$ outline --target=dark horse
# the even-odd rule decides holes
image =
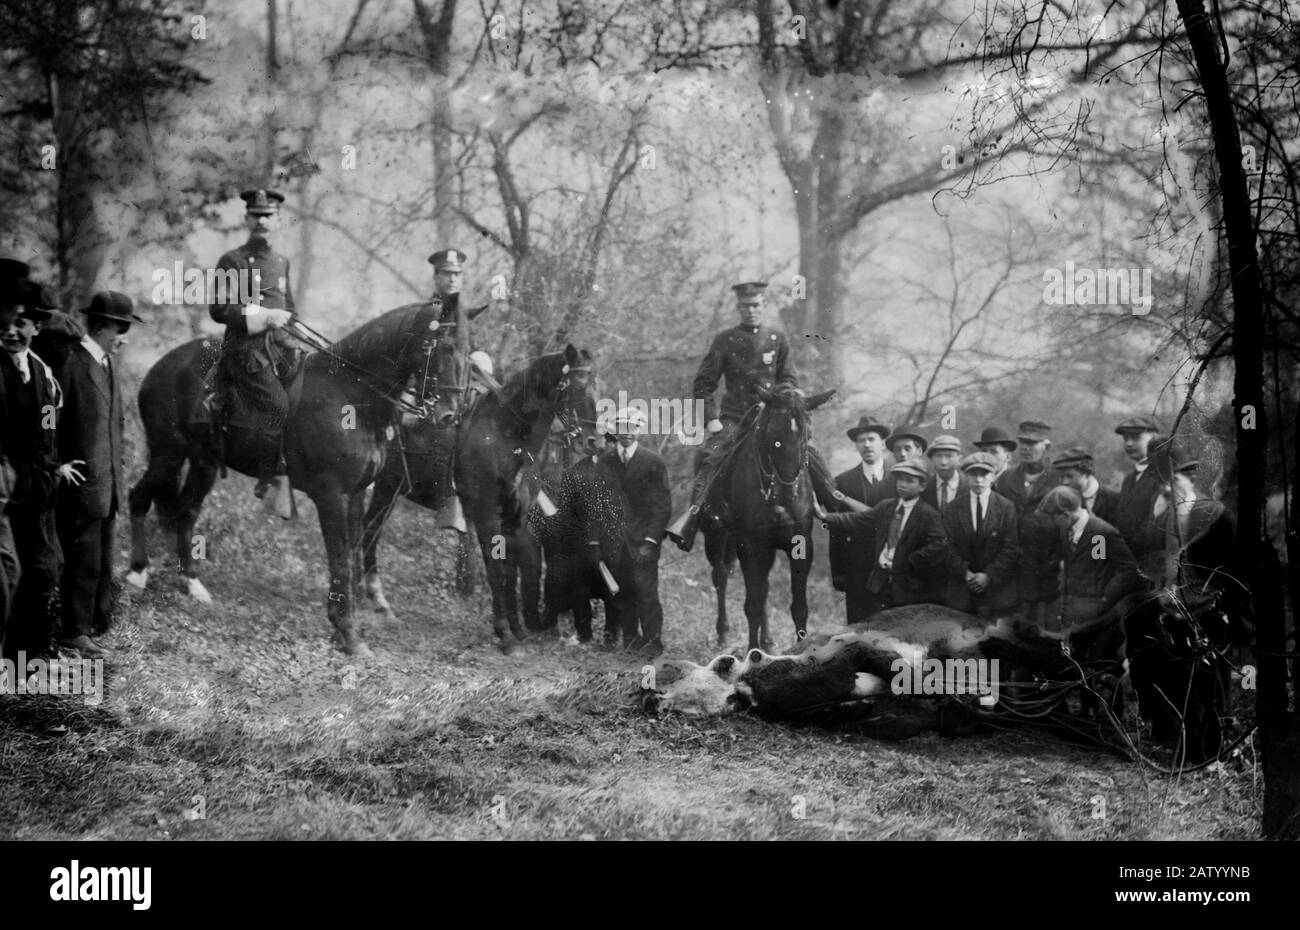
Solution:
[[[785,551],[789,559],[792,598],[790,609],[798,640],[805,636],[808,611],[806,588],[813,557],[812,524],[812,489],[808,466],[810,412],[834,395],[830,390],[807,399],[796,388],[778,391],[759,390],[762,403],[751,408],[738,428],[743,434],[727,457],[725,485],[715,492],[729,514],[727,527],[709,518],[702,522],[706,555],[710,563],[717,600],[717,633],[719,645],[725,644],[728,628],[725,600],[728,578],[738,558],[746,585],[744,610],[749,624],[748,648],[773,648],[767,624],[768,576],[778,550]]]
[[[469,340],[463,314],[439,325],[440,306],[436,303],[413,303],[390,311],[366,323],[334,345],[331,352],[312,355],[303,364],[301,399],[285,424],[283,446],[291,483],[315,502],[326,547],[330,580],[327,615],[343,648],[350,654],[370,654],[353,623],[354,584],[359,581],[358,548],[365,490],[384,466],[399,397],[413,378],[416,396],[431,402],[435,419],[452,420],[458,411]],[[147,582],[148,553],[144,520],[155,500],[162,516],[176,527],[177,554],[191,594],[203,602],[211,599],[196,575],[190,541],[202,502],[214,484],[220,466],[209,444],[199,440],[207,431],[194,423],[207,374],[217,360],[218,341],[215,337],[188,342],[163,356],[146,375],[138,396],[149,452],[148,471],[130,493],[132,541],[131,583],[142,589]],[[256,474],[256,451],[236,441],[228,429],[223,462],[246,474]],[[190,465],[182,488],[179,477],[186,462]]]
[[[522,575],[523,610],[529,627],[536,626],[540,594],[535,571],[520,569],[538,558],[536,547],[521,523],[531,495],[520,496],[519,479],[530,485],[540,451],[549,438],[560,437],[569,441],[594,427],[596,402],[590,352],[569,346],[563,351],[542,356],[508,379],[499,391],[488,394],[463,418],[455,434],[454,485],[468,521],[474,525],[493,601],[494,630],[507,646],[510,634],[522,640],[517,589]],[[438,507],[447,493],[439,455],[392,455],[379,476],[363,524],[363,554],[367,593],[382,610],[388,607],[378,575],[377,545],[386,519],[400,494],[426,507]],[[422,424],[406,431],[405,441],[424,448],[440,444],[432,425]]]

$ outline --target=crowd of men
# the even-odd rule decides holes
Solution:
[[[124,400],[113,360],[132,324],[140,322],[129,296],[109,291],[97,293],[78,318],[60,311],[48,288],[31,279],[29,266],[16,259],[0,258],[0,487],[0,649],[8,660],[52,658],[65,650],[91,659],[109,654],[100,638],[109,631],[113,615],[113,526],[125,503]]]

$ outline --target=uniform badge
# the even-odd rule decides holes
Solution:
[[[774,361],[775,355],[775,351],[770,351],[762,354],[761,358],[764,365],[771,365]]]
[[[279,290],[283,293],[287,291],[287,279],[284,275],[278,278],[278,286]]]

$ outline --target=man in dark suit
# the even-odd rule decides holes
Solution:
[[[1157,475],[1148,468],[1148,449],[1159,431],[1157,422],[1150,416],[1140,415],[1126,419],[1117,426],[1115,432],[1122,437],[1125,454],[1134,464],[1134,469],[1125,475],[1121,486],[1115,525],[1124,537],[1144,574],[1150,578],[1158,577],[1162,570],[1165,537],[1163,524],[1154,517],[1155,504],[1160,495],[1162,484]]]
[[[816,504],[813,511],[831,527],[848,530],[866,530],[870,533],[872,560],[867,582],[868,591],[878,598],[882,609],[913,603],[937,602],[941,595],[942,573],[947,561],[947,543],[939,516],[920,496],[928,477],[927,470],[916,462],[902,461],[891,468],[898,496],[884,501],[867,511],[859,513],[828,513]]]
[[[885,445],[891,429],[872,416],[862,416],[855,427],[847,431],[847,437],[855,443],[861,462],[836,476],[834,481],[837,491],[869,508],[897,495]],[[860,524],[850,529],[831,529],[829,551],[833,587],[845,593],[846,623],[861,622],[881,609],[879,598],[867,590],[867,580],[871,571],[871,557],[874,547],[870,528]]]
[[[988,453],[979,452],[966,456],[960,463],[968,491],[945,510],[941,519],[949,542],[950,560],[944,601],[948,606],[989,620],[1015,611],[1018,607],[1017,582],[1019,553],[1017,512],[1015,506],[991,489],[997,460]]]
[[[1038,512],[1037,508],[1047,492],[1060,483],[1060,478],[1052,468],[1048,450],[1050,446],[1050,425],[1036,421],[1026,421],[1019,424],[1018,441],[1019,462],[1002,473],[994,482],[993,489],[1016,506],[1021,557],[1017,584],[1022,613],[1026,619],[1041,626],[1047,623],[1049,606],[1056,596],[1056,571],[1047,556],[1057,535],[1050,519]]]
[[[921,498],[943,516],[950,504],[965,493],[966,489],[959,466],[962,456],[961,442],[956,436],[942,435],[935,438],[926,451],[933,473]]]
[[[1116,525],[1120,496],[1118,492],[1101,486],[1096,476],[1093,456],[1085,449],[1076,447],[1067,450],[1054,460],[1053,465],[1065,486],[1071,487],[1079,493],[1085,510],[1112,525]]]
[[[624,409],[616,415],[614,425],[616,444],[601,455],[597,464],[597,473],[617,502],[622,530],[615,540],[603,539],[594,526],[589,527],[587,546],[589,563],[597,564],[603,557],[621,588],[611,605],[623,633],[625,647],[651,658],[663,653],[662,634],[663,613],[658,594],[658,564],[661,542],[666,532],[671,513],[671,496],[664,459],[652,450],[639,445],[637,438],[645,426],[640,410]]]
[[[123,440],[125,403],[112,357],[126,340],[126,334],[133,322],[144,322],[133,314],[133,302],[124,294],[108,291],[97,293],[85,311],[88,334],[59,361],[55,371],[64,395],[64,411],[58,433],[59,461],[84,463],[59,492],[56,512],[59,537],[64,549],[65,563],[61,583],[63,619],[61,645],[90,657],[106,655],[108,651],[92,637],[108,631],[111,620],[114,522],[117,514],[124,509],[126,482]]]
[[[0,379],[3,383],[5,454],[14,471],[14,480],[5,512],[11,526],[14,543],[21,566],[21,580],[13,594],[12,611],[4,645],[4,657],[16,661],[19,650],[34,658],[50,652],[54,623],[49,604],[60,577],[62,557],[56,533],[54,509],[59,470],[56,428],[63,395],[53,372],[30,348],[41,323],[49,318],[42,287],[27,280],[0,286],[9,292],[0,298]]]
[[[1059,486],[1050,490],[1038,506],[1039,513],[1051,520],[1060,534],[1052,553],[1060,559],[1059,594],[1047,629],[1065,633],[1075,654],[1085,666],[1117,668],[1123,635],[1116,609],[1122,599],[1142,588],[1143,582],[1132,553],[1118,529],[1084,510],[1079,494],[1072,488]]]

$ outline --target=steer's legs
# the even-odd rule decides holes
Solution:
[[[716,633],[718,646],[725,646],[729,629],[726,606],[726,595],[732,567],[730,548],[730,534],[724,530],[711,526],[711,521],[707,521],[703,530],[706,556],[711,568],[711,580],[716,594]]]

